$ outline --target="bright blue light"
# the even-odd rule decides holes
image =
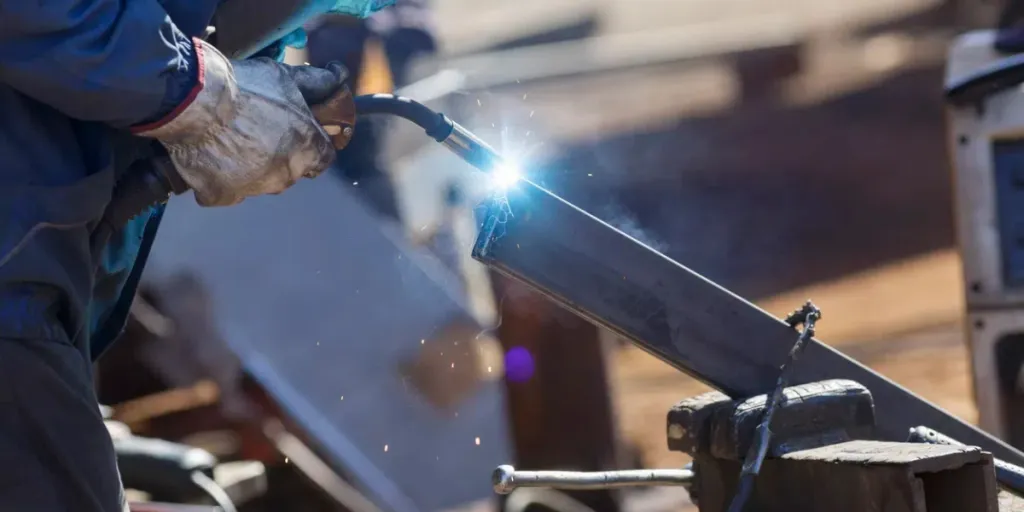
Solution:
[[[518,165],[511,162],[505,162],[491,170],[490,174],[492,183],[496,187],[503,189],[509,188],[522,179],[522,173]]]

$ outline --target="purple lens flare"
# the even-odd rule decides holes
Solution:
[[[522,347],[514,347],[507,352],[505,356],[505,374],[507,379],[512,382],[520,383],[528,381],[533,375],[535,370],[535,366],[532,354],[526,349]]]

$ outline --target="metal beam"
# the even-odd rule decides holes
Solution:
[[[670,365],[733,397],[747,397],[772,391],[780,367],[797,336],[792,328],[749,302],[639,242],[539,186],[525,180],[508,190],[505,200],[490,202],[473,254],[478,261],[526,283],[573,312],[624,337]],[[870,390],[875,401],[878,436],[885,440],[904,441],[913,426],[928,425],[966,444],[978,446],[1009,462],[1024,464],[1024,455],[1003,442],[957,418],[826,345],[813,340],[794,370],[792,385],[842,377],[859,382]],[[827,332],[827,310],[820,331]]]

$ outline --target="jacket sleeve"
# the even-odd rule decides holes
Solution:
[[[197,61],[191,39],[178,30],[157,0],[0,0],[0,82],[75,119],[102,122],[121,128],[157,120],[171,112],[199,86]]]

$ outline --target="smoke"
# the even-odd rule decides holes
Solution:
[[[605,222],[647,246],[659,252],[664,253],[668,250],[668,245],[641,226],[635,216],[620,205],[611,202],[592,214]]]

